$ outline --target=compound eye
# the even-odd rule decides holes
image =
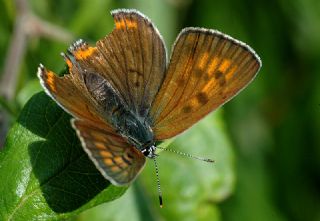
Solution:
[[[144,155],[145,156],[147,157],[149,154],[149,150],[148,149],[144,149],[142,152]]]

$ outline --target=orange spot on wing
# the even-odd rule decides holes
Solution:
[[[96,148],[103,150],[107,149],[106,148],[104,143],[100,142],[96,142],[94,143]]]
[[[121,21],[116,21],[115,23],[116,25],[116,29],[120,29],[125,28],[126,25],[125,24],[124,20],[119,20]]]
[[[224,59],[226,60],[223,60],[219,68],[219,72],[220,71],[223,73],[227,72],[226,71],[229,67],[231,63],[232,62],[228,59]]]
[[[216,68],[219,60],[220,59],[216,57],[214,58],[213,59],[209,65],[207,73],[208,72],[209,73],[213,73],[213,72]]]
[[[109,158],[107,158],[103,160],[104,164],[108,166],[113,165],[113,163],[111,159]]]
[[[120,165],[121,164],[124,162],[122,158],[123,157],[117,156],[119,157],[115,157],[114,160],[116,163]]]
[[[127,27],[130,28],[137,28],[137,24],[136,21],[126,20]]]
[[[81,49],[77,51],[74,52],[74,55],[76,58],[82,60],[80,59],[85,59],[90,56],[97,51],[97,48],[95,47],[89,47],[84,50],[81,50]]]
[[[231,68],[229,72],[228,70],[228,72],[225,76],[225,79],[228,80],[233,76],[236,71],[238,67],[239,66],[235,66]]]
[[[134,28],[137,28],[137,23],[136,21],[132,21],[128,19],[124,19],[126,20],[121,19],[120,21],[116,21],[115,23],[116,27],[116,29]]]
[[[112,156],[112,154],[110,152],[106,151],[101,151],[99,152],[100,156],[101,156],[105,158],[111,158]]]
[[[202,91],[203,92],[209,94],[213,87],[215,83],[213,80],[210,80],[204,87]]]
[[[50,89],[51,91],[56,92],[55,79],[56,77],[54,73],[50,71],[48,71],[47,74],[46,83]]]
[[[207,62],[209,55],[207,52],[205,53],[203,53],[205,54],[201,57],[198,65],[199,69],[203,70],[205,66],[205,65]]]
[[[65,61],[69,68],[70,70],[72,67],[72,62],[68,59],[65,60]]]

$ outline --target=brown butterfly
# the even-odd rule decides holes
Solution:
[[[255,76],[261,66],[261,62],[258,56],[250,47],[243,43],[217,31],[201,28],[184,28],[178,36],[174,45],[169,63],[167,63],[166,49],[162,38],[158,30],[146,16],[135,10],[120,9],[111,12],[115,22],[115,28],[110,34],[97,42],[95,47],[89,46],[84,40],[78,40],[68,50],[67,54],[62,54],[69,68],[69,74],[59,77],[41,65],[38,70],[38,75],[45,90],[55,101],[74,117],[72,124],[81,140],[82,146],[103,176],[115,185],[127,185],[135,179],[145,164],[146,157],[155,159],[156,142],[176,136],[190,127],[209,113],[228,101],[247,85]]]

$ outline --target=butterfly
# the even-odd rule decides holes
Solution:
[[[81,142],[83,148],[103,176],[115,185],[128,185],[134,180],[143,168],[146,162],[146,158],[154,159],[156,155],[157,142],[176,136],[189,128],[205,116],[232,98],[251,82],[254,78],[261,66],[260,58],[249,46],[229,36],[215,30],[189,27],[182,30],[175,41],[169,64],[164,42],[158,30],[146,16],[136,10],[118,9],[111,12],[116,26],[111,33],[97,42],[95,46],[89,46],[84,40],[79,40],[70,46],[66,54],[61,53],[68,67],[69,73],[60,77],[40,64],[38,74],[41,84],[48,95],[52,97],[62,108],[73,116],[72,124]]]

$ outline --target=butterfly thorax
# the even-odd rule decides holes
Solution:
[[[130,109],[127,104],[123,101],[119,95],[119,92],[114,89],[110,83],[98,74],[92,73],[84,73],[84,82],[88,90],[91,95],[101,108],[100,112],[102,113],[104,119],[116,129],[118,133],[128,140],[128,142],[134,146],[142,152],[145,156],[149,157],[153,157],[155,149],[154,142],[154,135],[148,120],[144,117],[140,117],[137,113]]]

